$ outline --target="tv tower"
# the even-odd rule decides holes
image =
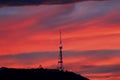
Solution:
[[[63,70],[64,69],[63,65],[63,61],[62,58],[63,60],[62,53],[62,47],[63,49],[62,45],[62,41],[61,32],[60,30],[60,40],[59,51],[60,49],[59,53],[58,66],[59,71],[60,70]]]

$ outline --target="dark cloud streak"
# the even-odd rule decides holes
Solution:
[[[120,55],[120,50],[91,50],[89,51],[77,51],[79,52],[73,51],[66,51],[62,52],[65,54],[63,54],[64,58],[69,58],[74,57],[78,58],[87,57],[88,59],[88,55],[90,60],[91,58],[91,62],[93,58],[95,60],[100,59],[98,60],[102,59],[106,58],[105,59],[113,57],[118,56]],[[12,55],[1,55],[0,57],[0,61],[3,61],[7,59],[11,60],[12,59],[16,59],[22,62],[27,61],[28,63],[37,59],[38,61],[38,59],[41,60],[45,60],[43,61],[47,60],[45,61],[52,59],[57,59],[58,55],[59,54],[55,54],[59,52],[32,52],[30,53],[23,53]],[[91,68],[95,66],[90,65],[90,67],[88,64],[87,66],[83,66],[84,68],[86,67],[89,68],[87,67]]]
[[[105,1],[103,0],[0,0],[0,7],[9,6],[19,6],[30,5],[34,5],[47,4],[65,4],[78,2],[89,1]]]

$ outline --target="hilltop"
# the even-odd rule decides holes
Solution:
[[[64,71],[60,71],[56,69],[45,69],[41,68],[33,69],[22,69],[8,68],[1,68],[0,71],[0,80],[90,80],[80,75],[76,74],[72,72]]]

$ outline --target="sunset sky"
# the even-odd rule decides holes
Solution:
[[[75,72],[89,78],[89,79],[94,80],[120,80],[120,0],[106,0],[104,1],[88,1],[66,4],[42,5],[16,6],[10,6],[0,7],[0,67],[26,68],[36,68],[40,66],[38,65],[41,65],[46,68],[55,68],[57,67],[57,63],[59,52],[59,32],[61,29],[62,33],[63,47],[63,57],[65,70],[67,70]]]

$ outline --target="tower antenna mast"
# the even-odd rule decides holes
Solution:
[[[61,30],[60,32],[60,40],[59,51],[59,55],[58,64],[58,68],[59,70],[63,70],[64,69],[63,64],[63,63],[62,50],[63,46],[62,45],[62,39]]]

